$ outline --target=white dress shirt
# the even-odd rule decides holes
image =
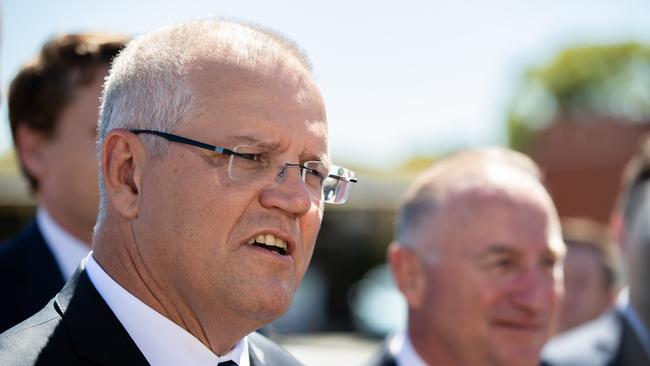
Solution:
[[[90,246],[76,238],[66,231],[55,222],[44,207],[39,206],[37,211],[36,220],[37,224],[46,244],[52,253],[63,275],[65,282],[69,279],[78,267],[81,260],[87,256],[90,250]]]
[[[215,366],[224,361],[232,360],[240,366],[250,366],[248,341],[246,337],[239,341],[232,350],[222,356],[218,356],[191,334],[135,297],[111,278],[99,265],[94,259],[91,251],[86,260],[86,271],[92,283],[126,330],[149,363],[154,366],[174,366],[178,365]]]
[[[391,338],[389,345],[389,351],[396,361],[397,366],[429,366],[420,356],[415,349],[414,349],[407,331],[404,330],[399,332]]]

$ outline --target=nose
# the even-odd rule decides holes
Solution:
[[[301,173],[300,164],[285,163],[285,164],[276,177],[276,184],[262,191],[260,195],[260,202],[263,207],[270,208],[276,208],[290,216],[299,217],[307,213],[311,206],[311,198],[308,189],[302,180]],[[295,173],[291,172],[295,170]]]

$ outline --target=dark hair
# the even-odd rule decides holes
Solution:
[[[619,255],[618,250],[607,227],[595,221],[584,218],[563,218],[562,225],[563,238],[569,251],[571,247],[580,247],[591,251],[597,256],[600,268],[603,274],[605,288],[612,289],[618,284],[620,275],[619,266]]]
[[[54,135],[60,115],[65,106],[73,100],[76,91],[81,87],[90,85],[94,81],[94,75],[100,68],[109,66],[113,59],[128,42],[128,38],[120,35],[98,33],[61,34],[51,39],[43,46],[38,55],[26,63],[11,82],[8,95],[9,120],[14,143],[17,147],[16,134],[19,126],[24,125],[48,138]],[[25,168],[19,155],[21,168],[34,191],[38,189],[38,182]]]

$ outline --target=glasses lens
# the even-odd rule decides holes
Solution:
[[[350,194],[355,176],[354,172],[342,167],[333,165],[328,169],[322,162],[314,161],[308,161],[302,165],[285,163],[284,167],[273,160],[272,152],[263,148],[241,145],[232,149],[236,154],[229,156],[228,175],[232,180],[245,185],[266,184],[273,182],[280,183],[286,174],[290,174],[291,168],[298,168],[301,172],[301,177],[312,198],[325,203],[341,204],[345,202]],[[274,169],[277,164],[280,169]]]
[[[324,183],[323,192],[324,197],[323,200],[325,203],[340,204],[345,203],[351,191],[353,183],[349,180],[354,180],[355,176],[355,173],[345,168],[333,165],[330,169],[328,179],[327,177]]]
[[[270,164],[270,152],[263,148],[240,145],[232,150],[237,154],[230,155],[229,159],[228,172],[230,178],[235,181],[245,184],[251,184],[262,181],[266,181],[267,175],[273,176],[272,170],[267,168]]]
[[[326,177],[328,176],[329,172],[328,168],[321,162],[317,161],[308,161],[303,164],[305,168],[303,171],[303,179],[307,185],[315,189],[319,196],[322,192],[323,185]]]

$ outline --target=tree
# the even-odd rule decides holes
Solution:
[[[573,47],[563,51],[547,65],[529,70],[526,74],[511,106],[508,118],[509,143],[511,147],[525,152],[531,142],[534,132],[555,122],[565,123],[588,120],[585,116],[604,117],[600,119],[615,119],[624,123],[648,123],[650,119],[650,47],[637,43],[626,43],[614,45]]]

